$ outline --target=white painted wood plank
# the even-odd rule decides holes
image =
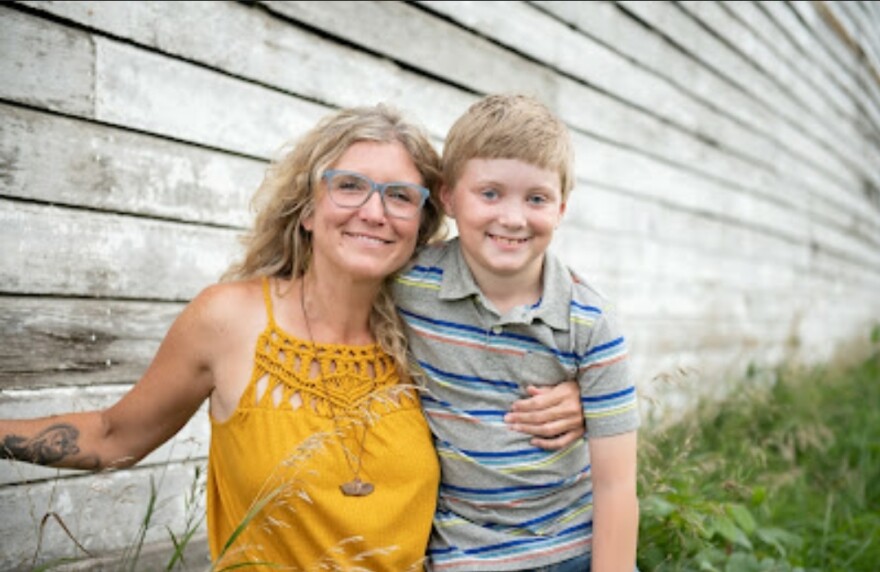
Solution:
[[[580,130],[644,150],[648,154],[662,156],[695,170],[752,188],[776,189],[775,186],[759,184],[773,172],[769,160],[775,152],[774,146],[735,123],[655,74],[630,64],[624,57],[585,36],[521,3],[506,3],[501,11],[496,3],[420,2],[430,9],[461,22],[516,49],[601,89],[597,93],[564,78],[559,79],[559,97],[555,104],[560,115]],[[594,4],[565,4],[590,16]],[[602,91],[614,94],[614,98],[605,96]],[[670,128],[669,123],[677,124],[680,128]]]
[[[827,55],[820,60],[828,64],[829,68],[833,67],[840,70],[841,76],[854,77],[859,66],[855,53],[843,42],[841,37],[830,26],[823,12],[827,9],[829,14],[834,16],[838,23],[846,29],[846,25],[836,17],[836,13],[828,8],[827,3],[821,8],[817,9],[813,2],[801,0],[789,0],[776,7],[767,7],[767,9],[780,17],[783,10],[790,12],[801,25],[805,25],[806,29],[811,30],[814,41],[818,40]]]
[[[781,209],[780,205],[757,200],[754,196],[740,190],[683,170],[669,164],[646,157],[636,152],[611,146],[600,141],[580,141],[577,148],[578,157],[589,157],[587,162],[580,163],[579,172],[586,183],[596,183],[615,188],[625,189],[638,196],[646,197],[685,209],[716,217],[748,220],[755,227],[789,236],[795,240],[801,240],[805,237],[807,220],[802,216],[800,207]]]
[[[299,27],[258,7],[235,2],[103,2],[99,11],[86,2],[41,2],[23,2],[35,10],[42,10],[155,50],[182,58],[303,97],[342,107],[363,105],[387,100],[420,118],[435,136],[442,140],[447,129],[458,115],[474,98],[470,94],[400,67],[390,61],[338,43]]]
[[[842,284],[852,283],[869,292],[880,291],[880,272],[877,265],[850,261],[823,245],[817,250],[804,245],[805,251],[790,265],[772,259],[766,260],[760,254],[736,253],[734,244],[716,251],[696,249],[683,242],[646,241],[642,238],[581,229],[576,226],[562,226],[554,240],[554,251],[590,281],[592,275],[599,281],[617,283],[628,276],[637,277],[649,284],[659,281],[681,284],[705,285],[717,289],[731,288],[737,291],[765,290],[778,293],[797,291],[798,283],[806,276],[821,275],[832,288]]]
[[[153,572],[166,569],[169,564],[169,559],[175,552],[173,541],[169,539],[143,545],[138,559],[138,563],[131,572]],[[65,572],[119,572],[121,564],[124,560],[124,551],[105,552],[92,558],[86,558],[75,563],[69,563],[57,570]],[[184,552],[185,569],[195,572],[209,572],[211,565],[211,560],[208,545],[207,536],[204,530],[200,529],[188,543]]]
[[[620,188],[607,188],[597,185],[584,185],[583,189],[577,189],[570,198],[562,228],[571,227],[580,231],[592,231],[620,235],[651,242],[680,244],[718,256],[738,258],[759,258],[763,261],[804,268],[808,260],[808,248],[802,241],[781,235],[764,232],[753,227],[749,219],[713,217],[704,212],[686,210],[662,200],[653,200],[648,197],[631,195]]]
[[[835,82],[828,80],[820,66],[816,65],[815,61],[805,58],[799,50],[796,42],[770,19],[766,11],[759,9],[755,3],[738,0],[722,0],[722,7],[738,18],[763,42],[767,49],[777,54],[788,68],[795,70],[818,92],[822,93],[828,101],[832,102],[836,109],[845,116],[854,121],[859,115],[854,100]]]
[[[775,117],[740,91],[730,89],[729,85],[716,75],[707,72],[701,63],[690,57],[661,35],[653,31],[624,11],[615,3],[600,0],[586,4],[559,0],[532,2],[537,6],[559,18],[612,49],[618,51],[631,60],[661,76],[684,92],[689,94],[704,105],[709,105],[718,113],[729,114],[740,123],[760,132],[775,121]],[[774,146],[764,144],[759,148],[758,153],[765,152]]]
[[[880,71],[880,58],[875,43],[876,23],[867,19],[867,13],[863,10],[861,2],[829,2],[824,5],[843,25],[852,41],[856,43],[863,59],[862,65],[866,65]]]
[[[469,33],[452,24],[436,18],[414,6],[397,2],[363,1],[344,1],[329,3],[302,1],[268,1],[263,4],[270,9],[293,20],[319,29],[333,36],[371,51],[382,54],[446,81],[482,93],[501,91],[523,92],[535,95],[544,101],[555,101],[555,77],[551,71],[536,63],[528,61],[484,39]]]
[[[816,181],[804,168],[801,158],[787,152],[787,143],[769,131],[749,139],[743,138],[743,128],[719,129],[721,124],[715,122],[712,127],[699,130],[699,136],[731,144],[741,141],[744,146],[753,148],[751,157],[762,157],[766,164],[766,172],[762,172],[759,163],[747,166],[728,153],[720,160],[713,158],[723,149],[694,152],[696,148],[683,137],[668,138],[670,130],[663,130],[654,137],[661,143],[651,146],[677,161],[683,159],[695,169],[713,173],[724,178],[733,178],[746,188],[754,187],[768,191],[783,200],[794,200],[805,192],[821,197],[821,202],[798,200],[802,204],[815,205],[815,214],[820,217],[830,216],[837,224],[851,225],[865,215],[863,208],[842,210],[837,193]],[[758,122],[770,129],[779,121],[767,115],[767,111],[739,92],[719,83],[718,77],[697,66],[694,61],[666,44],[608,3],[591,3],[589,13],[579,4],[567,2],[539,2],[540,6],[589,34],[624,52],[628,57],[642,62],[675,84],[685,93],[696,94],[699,101],[715,101],[726,112],[738,114],[737,121]],[[633,124],[627,117],[614,118],[617,123],[627,123],[627,129],[611,127],[621,134],[609,138],[626,138],[627,143],[643,149],[646,145],[628,127]],[[606,114],[601,110],[586,105],[581,107],[586,123],[589,115],[601,124]],[[876,218],[869,218],[868,226],[877,225]]]
[[[131,383],[137,380],[146,369],[166,332],[184,306],[180,303],[129,302],[103,299],[58,299],[39,297],[0,296],[0,388],[16,387],[33,389],[66,385],[80,385]]]
[[[154,217],[237,227],[241,228],[250,224],[249,200],[261,180],[266,167],[265,163],[86,122],[0,104],[0,164],[4,167],[0,180],[0,195]]]
[[[548,17],[529,4],[509,1],[487,3],[447,1],[418,1],[420,5],[453,20],[482,35],[493,39],[531,57],[549,67],[583,80],[600,91],[609,93],[646,112],[659,115],[692,131],[705,127],[704,122],[712,123],[714,117],[703,112],[700,106],[691,101],[685,106],[680,92],[667,82],[641,68],[631,65],[623,56],[577,32],[557,20]],[[593,5],[588,3],[577,6],[589,16],[593,10]]]
[[[195,469],[201,462],[185,464],[173,464],[159,470],[127,470],[37,484],[0,487],[0,506],[4,506],[4,515],[17,514],[22,518],[0,518],[0,568],[7,570],[19,568],[28,569],[39,542],[39,524],[44,514],[56,513],[74,537],[91,552],[98,553],[132,545],[141,522],[146,513],[151,491],[151,477],[155,480],[158,496],[151,526],[146,531],[146,542],[166,541],[168,537],[167,526],[177,534],[181,534],[186,510],[182,493],[195,479]],[[56,558],[82,555],[55,520],[50,520],[43,531],[42,548],[38,562],[47,562]]]
[[[840,45],[840,38],[830,29],[828,24],[818,12],[810,6],[798,2],[780,3],[758,3],[763,10],[796,41],[803,51],[818,63],[826,72],[831,80],[835,81],[854,99],[859,102],[868,115],[875,129],[880,125],[880,99],[872,84],[863,82],[853,53]],[[864,92],[866,86],[871,94]]]
[[[853,53],[840,43],[840,37],[829,27],[829,23],[821,9],[817,10],[808,4],[789,1],[775,5],[759,5],[802,46],[812,45],[812,49],[808,51],[829,75],[831,79],[836,81],[852,95],[859,90],[851,79],[856,76],[857,66]]]
[[[678,4],[734,47],[777,86],[781,96],[786,97],[790,103],[816,119],[817,127],[814,132],[824,141],[826,150],[855,172],[864,172],[870,169],[870,163],[866,164],[858,149],[853,147],[862,139],[848,118],[839,116],[826,100],[814,92],[791,67],[775,58],[758,43],[750,31],[733,18],[717,3],[689,0]]]
[[[846,67],[851,77],[857,78],[857,90],[868,97],[862,97],[862,103],[867,109],[876,129],[880,127],[877,120],[880,114],[880,48],[871,40],[871,36],[865,35],[856,23],[846,17],[848,3],[830,2],[819,4],[807,4],[803,2],[793,2],[789,5],[815,30],[815,35],[833,56],[834,63]],[[871,29],[876,32],[880,22],[875,20]]]
[[[5,6],[0,6],[0,52],[3,56],[0,60],[0,97],[32,105],[88,117],[92,116],[94,104],[94,47],[88,36],[60,27],[46,24],[34,18],[17,12]]]
[[[865,115],[856,98],[845,92],[837,82],[831,80],[822,66],[818,65],[816,57],[809,57],[810,52],[801,51],[801,46],[793,39],[791,34],[784,32],[769,16],[765,10],[758,8],[753,2],[731,1],[724,1],[723,6],[745,22],[755,34],[759,36],[766,47],[779,55],[786,67],[797,70],[817,92],[821,92],[846,119],[839,127],[853,126],[854,130],[852,141],[862,143],[857,145],[853,155],[864,156],[869,166],[868,175],[874,170],[869,167],[880,161],[880,150],[864,146]],[[822,49],[817,46],[813,49]]]
[[[42,49],[14,50],[17,68],[25,71],[11,74],[8,82],[0,83],[0,97],[96,119],[116,125],[264,159],[272,158],[285,143],[313,126],[316,120],[328,112],[329,108],[249,82],[245,82],[185,61],[170,59],[127,44],[67,28],[61,28],[75,50],[64,51],[50,46]],[[33,87],[33,76],[52,64],[53,58],[80,58],[90,74],[79,73],[77,66],[58,74],[63,78],[74,76],[71,80],[58,81],[56,89],[40,101],[32,101],[23,93],[38,90]],[[15,24],[16,46],[39,43],[42,36],[57,34],[60,25],[29,15],[11,12],[9,20]],[[93,103],[88,109],[67,102],[82,100],[83,83],[87,80]]]
[[[0,199],[0,249],[4,254],[0,267],[0,292],[11,294],[26,294],[115,297],[181,301],[190,299],[205,286],[216,281],[239,251],[236,231],[112,215],[102,215],[56,207],[40,207]]]
[[[830,155],[814,140],[816,125],[809,115],[794,113],[780,95],[776,86],[754,70],[741,58],[690,19],[674,5],[660,2],[640,2],[620,1],[621,5],[685,47],[693,56],[698,58],[713,70],[753,98],[772,109],[773,113],[785,120],[776,122],[773,127],[780,139],[788,142],[794,152],[802,156],[804,167],[815,169],[817,175],[831,182],[836,182],[844,187],[852,183],[844,167]],[[804,133],[811,133],[809,138]]]
[[[94,38],[96,50],[96,118],[111,123],[262,158],[274,157],[284,143],[311,128],[318,118],[328,112],[327,108],[253,84],[243,82],[185,62],[173,60],[104,38]]]
[[[877,77],[869,73],[865,65],[860,65],[856,49],[848,46],[847,39],[835,29],[839,24],[832,13],[825,4],[818,5],[795,1],[782,6],[771,3],[763,7],[786,32],[797,41],[806,56],[818,63],[832,79],[837,81],[850,95],[853,101],[857,102],[859,114],[857,122],[862,129],[869,125],[868,129],[872,132],[880,131],[880,82]],[[868,172],[875,186],[880,185],[880,175],[875,168]],[[872,156],[876,157],[879,152],[872,149]]]

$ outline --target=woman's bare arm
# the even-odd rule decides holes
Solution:
[[[212,340],[216,339],[218,328],[218,316],[212,296],[203,293],[187,306],[171,327],[152,362],[141,379],[115,404],[108,409],[57,415],[36,419],[0,420],[0,457],[53,467],[92,470],[131,466],[174,435],[190,418],[209,394],[213,388],[212,359]]]

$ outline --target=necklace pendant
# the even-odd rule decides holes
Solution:
[[[366,496],[372,493],[374,489],[373,484],[361,481],[359,478],[355,478],[355,479],[340,486],[342,493],[346,496]]]

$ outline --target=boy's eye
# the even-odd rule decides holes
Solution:
[[[548,198],[543,195],[530,195],[527,199],[528,202],[533,205],[542,205],[548,202]]]
[[[491,200],[496,199],[499,195],[498,191],[492,188],[488,188],[480,190],[480,196],[486,199]]]

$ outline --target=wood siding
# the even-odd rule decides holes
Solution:
[[[570,125],[576,146],[577,185],[552,249],[612,299],[624,323],[646,418],[672,421],[703,395],[723,396],[748,372],[764,372],[783,362],[820,363],[852,350],[880,320],[880,7],[874,2],[785,1],[447,2],[5,2],[0,10],[0,417],[24,417],[109,406],[140,377],[175,315],[241,253],[237,238],[252,220],[248,202],[267,164],[284,145],[334,108],[388,101],[425,123],[439,147],[452,121],[483,93],[519,91],[537,95]],[[135,539],[154,482],[161,505],[145,538],[154,549],[142,566],[162,567],[170,555],[166,525],[177,533],[186,518],[185,492],[204,470],[209,424],[204,407],[179,435],[130,470],[94,475],[0,462],[0,569],[13,571],[65,556],[83,556],[61,525],[95,556],[71,569],[113,569],[113,557]],[[204,558],[204,539],[198,537],[197,558]]]

